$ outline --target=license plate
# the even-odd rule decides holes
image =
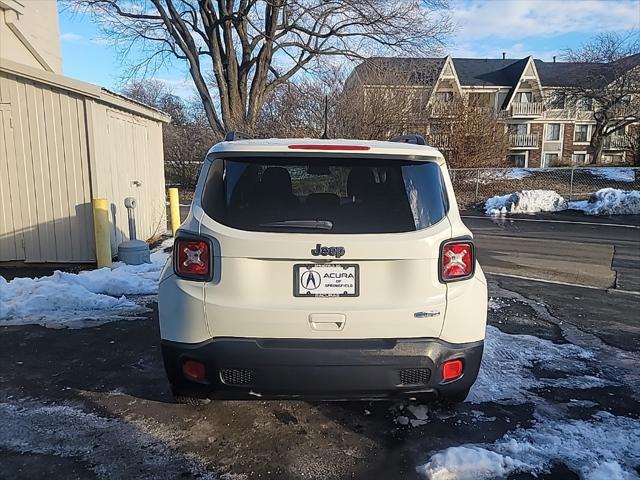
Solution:
[[[357,297],[359,294],[359,266],[355,264],[296,264],[294,267],[294,296],[299,297]]]

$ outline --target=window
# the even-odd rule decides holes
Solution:
[[[545,140],[550,141],[558,141],[560,138],[560,124],[547,124],[546,127],[546,131]]]
[[[592,110],[592,107],[593,103],[591,98],[580,98],[577,102],[576,106],[578,110],[583,111],[588,111]]]
[[[510,133],[516,135],[526,135],[528,132],[528,125],[526,124],[511,124],[510,127]]]
[[[425,228],[438,222],[446,215],[447,201],[438,164],[431,162],[415,162],[408,160],[383,160],[364,157],[355,158],[319,157],[283,157],[258,157],[216,158],[209,169],[202,197],[202,205],[207,215],[224,225],[249,231],[342,233],[350,234],[407,232]]]
[[[558,153],[545,153],[543,159],[543,167],[549,167],[553,166],[558,163],[559,157]]]
[[[487,93],[469,93],[469,105],[476,107],[491,107],[492,105],[491,94]]]
[[[453,92],[437,92],[434,98],[435,102],[440,103],[444,103],[452,101],[453,97]]]
[[[587,155],[584,153],[574,153],[572,157],[573,163],[577,165],[582,165],[587,163]]]
[[[515,98],[515,102],[524,103],[532,103],[533,101],[533,93],[531,92],[518,92]]]
[[[587,125],[575,125],[574,136],[574,142],[588,142],[588,136],[589,126]]]
[[[623,154],[621,153],[617,153],[613,154],[606,154],[602,156],[602,159],[603,163],[608,164],[619,164],[623,163]]]
[[[526,155],[524,154],[513,154],[515,155],[511,155],[511,160],[514,166],[518,168],[526,168],[527,161],[526,160]]]

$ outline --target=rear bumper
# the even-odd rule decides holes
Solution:
[[[461,344],[452,344],[434,339],[330,340],[217,338],[196,344],[162,341],[162,350],[165,367],[169,380],[176,392],[189,396],[240,399],[253,398],[370,399],[432,394],[434,398],[456,394],[470,388],[476,379],[482,356],[484,341]],[[461,359],[464,365],[463,376],[449,382],[443,382],[441,366],[446,360]],[[195,360],[205,364],[205,379],[197,381],[189,380],[182,374],[182,363],[186,360]]]

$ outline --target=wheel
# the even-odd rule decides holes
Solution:
[[[440,402],[444,404],[453,405],[461,403],[466,399],[471,389],[465,389],[442,395],[440,398]]]

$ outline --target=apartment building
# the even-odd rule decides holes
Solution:
[[[473,99],[473,104],[494,111],[498,121],[503,122],[509,134],[509,159],[513,165],[521,167],[545,167],[594,164],[594,158],[590,142],[595,125],[594,106],[587,98],[569,102],[564,102],[560,92],[580,86],[582,82],[593,81],[594,71],[607,81],[613,81],[614,72],[640,69],[640,53],[611,64],[546,62],[529,57],[520,59],[436,58],[371,58],[356,67],[348,80],[347,86],[363,88],[365,95],[372,90],[392,87],[410,93],[417,111],[416,122],[409,126],[426,134],[429,142],[445,151],[451,146],[446,129],[442,129],[438,119],[447,115],[449,103],[456,98]],[[603,149],[599,164],[617,165],[631,162],[628,137],[638,126],[636,122],[603,139]],[[630,112],[622,108],[616,114],[627,119]],[[638,112],[631,112],[637,119]]]

